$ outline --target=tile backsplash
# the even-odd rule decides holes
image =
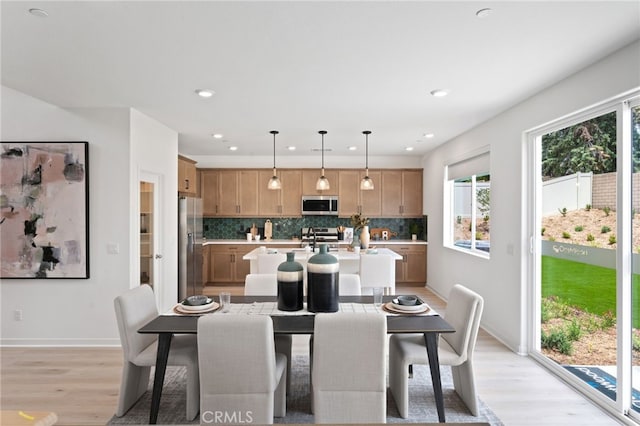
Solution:
[[[271,218],[273,234],[272,239],[290,239],[294,237],[300,237],[301,228],[306,227],[318,228],[343,226],[350,227],[350,219],[331,216],[308,216],[300,218],[285,218],[281,217]],[[264,228],[265,218],[203,218],[204,238],[211,239],[244,239],[248,228],[254,224],[259,228]],[[415,223],[418,227],[418,239],[427,241],[427,216],[421,218],[412,218],[408,219],[398,218],[371,218],[369,228],[388,228],[399,235],[393,239],[411,239],[410,226]]]

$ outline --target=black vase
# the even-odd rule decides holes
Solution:
[[[303,309],[303,269],[302,265],[294,260],[294,251],[287,253],[287,260],[279,265],[277,271],[277,283],[278,287],[277,302],[278,309],[284,311],[297,311]]]
[[[338,259],[328,253],[326,243],[320,246],[320,252],[309,259],[307,265],[307,276],[308,292],[307,309],[311,312],[337,312],[339,308],[339,266]]]

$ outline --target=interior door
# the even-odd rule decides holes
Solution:
[[[159,266],[162,259],[159,229],[161,225],[159,203],[159,176],[147,173],[141,173],[139,184],[139,214],[140,218],[139,231],[139,280],[140,284],[148,284],[154,289],[154,293],[158,296],[160,293],[158,284],[162,282],[160,277],[161,269]]]

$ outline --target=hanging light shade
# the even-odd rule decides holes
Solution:
[[[365,175],[360,183],[360,190],[374,190],[374,185],[373,180],[369,177],[368,162],[368,137],[371,132],[372,131],[366,130],[362,132],[365,136],[366,142],[366,168]]]
[[[275,154],[275,140],[276,136],[279,132],[275,130],[269,131],[273,136],[273,175],[270,179],[267,186],[269,190],[278,190],[282,188],[281,182],[277,175],[276,171]]]
[[[328,180],[325,176],[324,163],[324,136],[328,131],[322,130],[317,133],[321,134],[322,140],[322,145],[321,149],[322,157],[322,162],[321,175],[316,183],[316,189],[321,191],[330,189],[330,184]]]

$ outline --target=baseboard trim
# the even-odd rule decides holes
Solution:
[[[115,338],[89,339],[69,338],[71,339],[51,338],[5,338],[0,340],[0,346],[3,347],[121,347],[120,339]]]

